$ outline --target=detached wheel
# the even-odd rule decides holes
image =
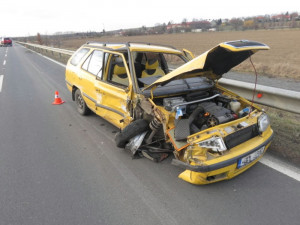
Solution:
[[[127,126],[120,132],[115,136],[115,140],[117,147],[122,148],[124,148],[127,143],[128,143],[130,139],[141,133],[148,130],[149,129],[149,125],[147,121],[143,119],[139,119],[135,121],[134,121]]]
[[[86,115],[90,113],[90,109],[87,106],[83,98],[79,89],[78,88],[75,92],[75,100],[78,112],[82,115]]]

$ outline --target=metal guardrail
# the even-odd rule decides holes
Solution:
[[[300,114],[300,92],[292,91],[284,89],[267,86],[256,84],[256,91],[254,97],[254,102],[264,105],[280,109],[291,112]],[[253,92],[255,85],[254,83],[250,83],[229,79],[223,78],[219,80],[219,84],[224,87],[228,89],[249,100],[252,100]]]
[[[257,84],[255,93],[254,102],[264,105],[280,109],[291,112],[300,114],[300,92],[293,91],[267,86]],[[249,100],[252,100],[254,87],[254,84],[235,80],[222,78],[218,83],[222,86]],[[21,42],[16,42],[23,45],[28,48],[41,53],[41,54],[50,52],[50,57],[56,54],[62,59],[64,58],[63,55],[68,59],[74,52],[74,51],[56,48],[34,44],[27,43]],[[63,64],[67,61],[62,60]]]
[[[68,50],[50,47],[36,44],[29,43],[19,42],[16,41],[16,43],[20,44],[26,47],[27,48],[39,53],[43,55],[45,55],[58,61],[62,63],[66,64],[68,60],[75,51]]]
[[[35,44],[20,42],[16,42],[23,45],[28,48],[38,49],[42,49],[50,52],[64,54],[71,56],[75,51],[68,50],[62,49],[46,46]]]

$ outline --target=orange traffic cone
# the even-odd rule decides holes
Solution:
[[[66,101],[61,101],[63,100],[59,97],[59,93],[57,90],[55,93],[55,98],[53,103],[51,104],[55,105],[59,105],[64,103]]]

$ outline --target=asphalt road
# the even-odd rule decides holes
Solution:
[[[176,177],[182,170],[170,164],[170,159],[158,164],[144,158],[132,160],[129,153],[115,147],[113,139],[116,129],[95,114],[83,118],[76,111],[64,81],[64,68],[18,45],[11,48],[0,48],[0,76],[3,75],[2,89],[0,98],[0,224],[9,225],[63,225],[92,225],[96,224],[105,225],[147,225],[153,224],[180,225],[199,224],[212,225],[216,224],[245,225],[255,224],[268,225],[281,224],[298,225],[300,218],[300,186],[299,182],[260,163],[235,179],[206,186],[197,186],[189,184]],[[60,97],[67,102],[62,105],[52,105],[55,90],[60,92]]]

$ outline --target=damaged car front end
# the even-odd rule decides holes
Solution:
[[[159,161],[165,158],[172,152],[175,157],[171,163],[185,169],[178,177],[193,184],[206,184],[232,178],[245,171],[257,162],[263,155],[271,143],[273,134],[267,114],[255,104],[220,86],[218,82],[222,75],[260,50],[266,50],[270,48],[262,43],[250,41],[234,41],[223,43],[162,76],[142,77],[138,79],[141,87],[135,98],[133,110],[136,124],[130,125],[136,130],[140,129],[136,135],[120,145],[118,141],[122,132],[116,136],[117,146],[129,149],[133,155],[140,154],[155,161]]]

